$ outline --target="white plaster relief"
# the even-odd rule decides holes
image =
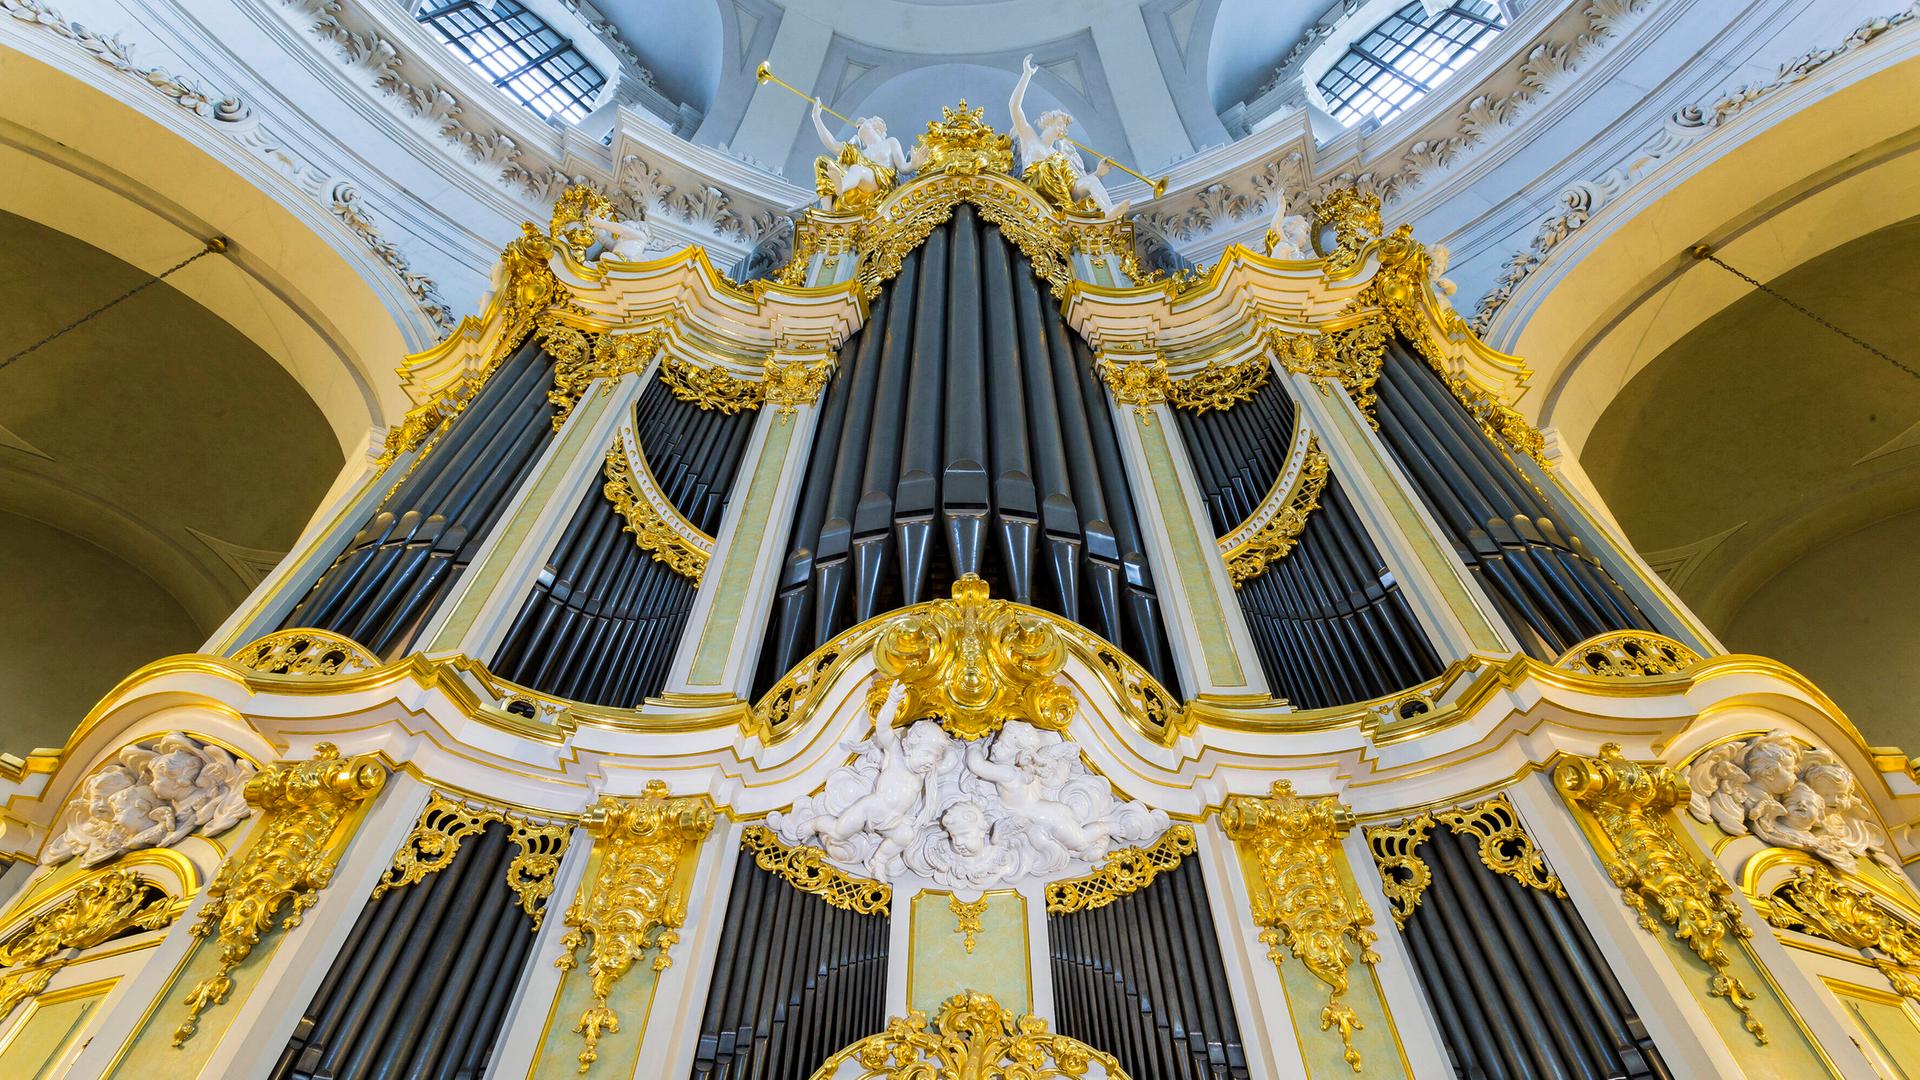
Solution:
[[[218,747],[178,732],[123,748],[112,762],[89,776],[63,810],[43,853],[42,864],[55,865],[79,855],[83,866],[93,867],[133,850],[171,846],[194,832],[216,835],[252,814],[242,790],[256,771],[252,764]]]
[[[1852,772],[1831,752],[1780,733],[1738,741],[1713,748],[1696,760],[1689,772],[1689,811],[1697,820],[1713,823],[1732,836],[1752,835],[1769,844],[1801,850],[1815,855],[1844,872],[1854,872],[1859,858],[1870,857],[1898,875],[1904,868],[1890,852],[1886,834],[1877,824]]]
[[[897,686],[869,739],[844,744],[857,760],[830,773],[823,794],[797,799],[791,811],[770,813],[767,824],[784,843],[820,846],[833,861],[885,882],[910,873],[950,888],[982,890],[1017,881],[1058,876],[1075,864],[1095,864],[1113,849],[1150,843],[1170,826],[1166,811],[1116,799],[1106,781],[1085,766],[1074,743],[1022,721],[1008,721],[995,735],[970,742],[951,736],[931,718],[895,729],[900,694]]]
[[[1811,50],[1781,64],[1777,76],[1767,82],[1739,85],[1712,98],[1681,107],[1668,117],[1660,131],[1643,143],[1631,156],[1591,180],[1578,182],[1560,191],[1557,207],[1540,222],[1529,246],[1510,257],[1493,287],[1480,298],[1470,324],[1477,334],[1486,334],[1495,318],[1529,277],[1573,234],[1585,226],[1595,214],[1674,155],[1704,139],[1762,99],[1803,80],[1836,59],[1863,48],[1891,30],[1920,18],[1920,7],[1910,7],[1902,11],[1864,21],[1836,46]]]

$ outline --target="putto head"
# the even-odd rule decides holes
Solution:
[[[1037,129],[1044,140],[1050,143],[1065,137],[1072,123],[1072,115],[1062,110],[1055,109],[1042,113],[1037,120]]]

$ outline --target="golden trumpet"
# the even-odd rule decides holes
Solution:
[[[1164,195],[1169,178],[1164,176],[1154,180],[1083,143],[1068,136],[1065,141],[1149,185],[1156,199]],[[778,76],[771,70],[770,61],[763,60],[756,69],[756,79],[758,83],[774,82],[810,103],[816,99]],[[844,122],[852,125],[852,120],[823,104],[822,110]]]

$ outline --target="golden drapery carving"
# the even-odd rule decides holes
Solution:
[[[1628,678],[1675,674],[1700,661],[1701,657],[1687,645],[1655,633],[1642,631],[1617,631],[1598,635],[1576,645],[1557,660],[1554,666],[1563,670],[1610,678]]]
[[[1321,1013],[1321,1031],[1337,1029],[1344,1046],[1344,1059],[1358,1073],[1363,1063],[1351,1035],[1363,1026],[1355,1010],[1341,999],[1349,987],[1349,974],[1357,948],[1360,960],[1371,967],[1380,957],[1370,948],[1377,936],[1371,928],[1374,916],[1365,901],[1350,893],[1344,877],[1340,840],[1353,826],[1352,813],[1333,796],[1305,798],[1295,794],[1289,781],[1279,780],[1266,797],[1234,796],[1219,813],[1227,834],[1241,847],[1243,863],[1248,869],[1254,922],[1262,927],[1261,940],[1269,946],[1268,957],[1278,968],[1289,953],[1330,989],[1329,998]]]
[[[533,822],[498,807],[459,802],[436,790],[431,793],[429,802],[370,896],[375,900],[390,890],[414,884],[450,865],[466,838],[480,834],[489,823],[505,823],[509,829],[509,841],[517,852],[506,869],[505,884],[518,896],[521,909],[532,919],[532,928],[537,930],[544,917],[546,902],[553,891],[560,861],[568,845],[570,829],[566,824]]]
[[[209,897],[190,933],[199,938],[218,937],[219,970],[192,987],[184,1000],[189,1013],[174,1032],[173,1044],[180,1047],[196,1033],[199,1015],[225,1000],[232,989],[231,971],[250,955],[285,908],[284,929],[294,929],[329,881],[350,833],[355,812],[383,788],[387,773],[372,754],[343,759],[334,744],[320,743],[309,761],[279,763],[257,773],[243,791],[261,819],[247,845],[226,860],[206,891]]]
[[[1109,852],[1101,867],[1084,876],[1049,883],[1044,890],[1048,914],[1065,914],[1104,907],[1118,899],[1144,889],[1162,874],[1176,869],[1183,858],[1197,851],[1195,834],[1191,826],[1176,823],[1151,845],[1143,848],[1126,848]]]
[[[0,980],[0,1019],[4,1019],[17,1005],[43,991],[74,952],[89,949],[129,932],[160,929],[172,923],[181,907],[158,886],[130,871],[114,868],[89,876],[62,898],[0,941],[0,970],[7,972]]]
[[[885,1030],[836,1052],[812,1074],[811,1080],[830,1080],[850,1058],[859,1066],[858,1080],[1050,1080],[1085,1076],[1096,1062],[1110,1080],[1128,1080],[1114,1056],[1048,1030],[1045,1020],[1031,1015],[1016,1016],[989,995],[969,990],[944,1001],[929,1027],[927,1014],[916,1010],[889,1019]]]
[[[653,558],[693,581],[696,586],[700,583],[709,560],[708,552],[696,546],[664,519],[652,502],[634,489],[635,470],[622,443],[617,441],[606,457],[603,493],[624,520],[624,531],[632,533],[638,546],[651,554]]]
[[[1731,974],[1730,946],[1753,935],[1731,897],[1732,889],[1709,861],[1693,859],[1684,848],[1673,824],[1673,810],[1688,800],[1686,780],[1664,765],[1644,765],[1624,759],[1620,745],[1608,742],[1598,757],[1565,759],[1554,771],[1555,785],[1582,814],[1608,874],[1646,931],[1657,935],[1664,920],[1674,936],[1714,970],[1709,993],[1724,998],[1743,1015],[1744,1027],[1763,1045],[1768,1038],[1747,1004],[1756,995]]]
[[[1878,901],[1871,890],[1840,875],[1824,864],[1801,866],[1786,881],[1774,887],[1767,899],[1767,918],[1771,925],[1818,936],[1867,953],[1868,959],[1901,995],[1920,1002],[1920,924]]]
[[[1330,472],[1329,461],[1314,437],[1310,444],[1300,478],[1287,502],[1253,534],[1223,553],[1231,583],[1236,590],[1265,572],[1270,565],[1287,555],[1295,546],[1326,485]]]
[[[659,378],[677,398],[706,410],[716,410],[727,415],[759,407],[764,400],[766,387],[763,383],[741,379],[720,368],[703,368],[668,355],[663,358]]]
[[[782,878],[797,889],[818,896],[830,905],[865,915],[889,915],[892,890],[890,885],[855,876],[827,864],[821,849],[805,846],[786,847],[767,827],[755,825],[742,830],[741,848],[754,854],[756,865]]]
[[[888,620],[873,645],[873,660],[882,680],[900,681],[908,689],[899,714],[905,722],[934,716],[948,733],[969,741],[993,734],[1008,719],[1021,719],[1049,731],[1064,728],[1076,708],[1070,691],[1052,681],[1065,665],[1068,647],[1051,622],[1006,601],[989,599],[987,582],[969,573],[953,582],[950,600],[938,601]]]
[[[983,896],[972,901],[963,901],[955,894],[949,897],[949,910],[955,916],[956,924],[955,932],[963,936],[963,950],[968,954],[973,953],[977,940],[977,936],[982,930],[982,919],[988,907],[988,899]]]
[[[263,673],[322,677],[357,673],[380,666],[380,660],[368,650],[344,636],[329,631],[309,628],[294,628],[271,633],[243,647],[234,654],[235,661],[244,667]]]
[[[653,970],[662,971],[671,965],[670,950],[684,921],[691,874],[682,872],[686,858],[710,831],[715,818],[711,803],[704,797],[671,798],[666,783],[652,779],[637,800],[602,797],[581,821],[595,842],[584,882],[563,918],[567,930],[556,966],[568,972],[579,964],[578,951],[588,945],[587,968],[594,1003],[580,1017],[573,1030],[585,1037],[579,1071],[584,1074],[598,1058],[597,1047],[602,1035],[619,1031],[619,1018],[607,1003],[615,983],[651,950]]]

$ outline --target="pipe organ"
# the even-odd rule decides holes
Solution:
[[[1919,798],[1904,754],[1870,746],[1807,679],[1767,658],[1726,654],[1621,539],[1526,419],[1529,367],[1484,345],[1434,285],[1434,256],[1365,189],[1326,191],[1290,235],[1316,234],[1314,258],[1277,260],[1237,246],[1196,267],[1150,230],[1075,197],[1054,166],[1015,174],[1012,141],[963,104],[927,126],[912,174],[800,214],[729,279],[697,247],[636,261],[616,254],[593,223],[619,217],[602,193],[576,185],[507,245],[484,309],[400,369],[414,405],[374,464],[205,652],[156,660],[113,690],[64,748],[0,767],[10,868],[0,878],[0,1074],[85,1077],[667,1077],[790,1080],[1047,1075],[1145,1079],[1897,1076],[1920,1056],[1920,897],[1906,872]]]

